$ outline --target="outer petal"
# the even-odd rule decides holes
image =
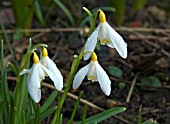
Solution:
[[[51,71],[45,67],[41,64],[40,64],[43,70],[44,70],[54,83],[54,84],[58,84],[57,85],[56,89],[60,91],[63,87],[63,83],[59,82],[61,79],[57,79],[59,78],[55,75],[57,74],[55,74]]]
[[[37,87],[33,86],[29,88],[29,92],[32,99],[37,103],[40,101],[41,97],[41,90]]]
[[[57,89],[61,90],[63,87],[63,77],[60,72],[55,63],[48,57],[46,57],[48,66],[47,68],[54,73],[56,78],[57,78],[58,81],[56,82],[54,82],[54,84],[56,88]]]
[[[113,45],[116,49],[122,58],[127,58],[127,46],[126,42],[124,42],[123,38],[108,24],[108,23],[106,23],[106,27],[107,26],[110,37],[111,42],[113,43],[111,44],[109,45],[111,45],[114,44]]]
[[[101,88],[104,93],[108,96],[110,95],[111,89],[111,82],[108,76],[101,66],[100,66],[98,62],[96,62],[96,67],[97,77]]]
[[[90,58],[91,54],[92,53],[87,53],[85,52],[92,50],[90,51],[94,51],[97,41],[98,34],[100,27],[100,23],[98,26],[87,40],[87,43],[85,45],[84,53],[86,53],[84,56],[84,60],[88,60]]]
[[[31,67],[30,72],[27,79],[28,91],[32,99],[37,103],[40,101],[41,97],[40,82],[40,80],[38,72],[38,64],[33,64],[32,69]]]
[[[75,76],[73,82],[73,89],[77,89],[79,87],[86,75],[89,70],[90,64],[92,63],[89,63],[89,64],[79,70]]]
[[[21,75],[25,74],[30,72],[30,69],[23,69],[20,74]]]

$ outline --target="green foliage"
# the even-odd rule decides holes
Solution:
[[[79,95],[78,99],[75,105],[70,119],[68,123],[68,124],[72,124],[73,122],[74,117],[78,108],[78,106],[80,102],[80,100],[83,94],[82,90]]]
[[[121,25],[122,24],[124,20],[125,8],[126,0],[112,0],[111,2],[111,6],[115,8],[116,10],[116,12],[114,14],[114,21],[117,25]]]
[[[142,79],[141,84],[141,85],[146,86],[161,86],[161,82],[160,81],[157,77],[153,76],[148,76],[150,77],[146,77]]]
[[[140,106],[138,113],[138,124],[142,124],[142,111],[141,113],[142,109],[142,106]]]
[[[85,124],[88,124],[97,123],[107,119],[108,118],[114,115],[122,112],[126,110],[126,108],[122,107],[115,107],[117,108],[113,108],[106,110],[105,111],[95,115],[86,119],[85,120]],[[81,122],[76,123],[79,124],[81,124]]]
[[[138,10],[143,9],[146,1],[144,0],[133,0],[134,5],[133,6],[131,9],[131,15],[133,16]]]
[[[108,67],[108,71],[110,75],[111,73],[111,75],[116,77],[121,78],[123,74],[123,71],[118,67],[111,65]]]
[[[12,7],[15,17],[17,23],[17,27],[18,27],[26,29],[31,28],[32,19],[33,15],[33,7],[32,0],[11,0]]]
[[[74,19],[69,11],[60,0],[54,0],[54,1],[62,10],[66,15],[68,18],[71,24],[74,25],[75,23]]]
[[[120,90],[121,90],[125,89],[126,85],[126,83],[124,82],[119,82],[118,86]]]

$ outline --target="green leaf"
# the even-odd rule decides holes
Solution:
[[[119,67],[113,66],[112,65],[108,67],[108,71],[110,75],[111,73],[111,75],[116,77],[121,78],[123,74],[123,72]]]
[[[60,114],[60,124],[63,124],[63,116],[64,115]]]
[[[13,40],[16,41],[20,39],[22,39],[20,38],[24,35],[22,34],[24,33],[20,32],[20,28],[17,28],[15,33],[13,35]]]
[[[37,108],[35,114],[35,124],[40,124],[40,105],[38,103]]]
[[[87,105],[85,103],[82,114],[82,119],[81,124],[85,124],[86,115],[87,109]]]
[[[81,98],[83,94],[83,92],[81,91],[75,105],[70,119],[68,123],[68,124],[72,124],[73,122],[74,117],[78,108],[80,101]]]
[[[122,24],[124,20],[125,8],[126,0],[112,0],[111,3],[111,4],[116,10],[116,12],[112,15],[114,15],[114,19],[116,24],[121,25]]]
[[[56,90],[54,90],[51,95],[50,95],[46,101],[42,106],[40,109],[40,113],[42,113],[47,110],[47,109],[52,103],[55,99],[58,94],[58,91]]]
[[[142,79],[141,84],[143,86],[161,86],[161,82],[160,81],[157,77],[153,76],[148,76],[150,77],[146,77]]]
[[[41,26],[45,26],[45,21],[44,21],[41,9],[40,5],[38,0],[34,0],[34,10],[35,14],[39,21],[41,25]]]
[[[56,110],[57,110],[57,106],[53,106],[53,107],[47,109],[47,110],[40,114],[40,120],[42,121],[43,120],[50,115]]]
[[[115,107],[117,108],[112,108],[104,111],[100,113],[88,118],[85,120],[85,124],[97,123],[107,119],[108,118],[112,116],[122,112],[126,110],[126,108],[124,107]],[[81,122],[76,123],[79,124],[81,124]]]
[[[0,39],[1,44],[0,45],[1,45],[0,49],[1,47],[0,60],[1,64],[0,62],[1,72],[1,77],[3,72],[4,66],[4,62],[3,55],[4,57],[3,53],[4,55],[3,49],[4,51],[3,41],[4,40]]]
[[[18,73],[18,68],[13,64],[9,62],[8,63],[8,67],[10,67],[16,76]]]
[[[131,9],[132,13],[131,11],[132,15],[131,13],[132,16],[139,10],[144,8],[145,4],[146,1],[144,0],[133,0],[133,4],[134,3],[132,8]]]
[[[5,68],[2,75],[2,83],[4,84],[4,88],[3,86],[5,95],[8,105],[10,105],[11,98],[8,85],[7,80],[7,73]]]
[[[16,66],[18,67],[19,66],[17,60],[16,62],[14,51],[11,44],[8,36],[4,26],[0,18],[0,26],[3,31],[3,32],[5,39],[6,42],[9,50],[12,56],[13,61],[14,61]],[[1,40],[2,42],[2,39]]]
[[[85,7],[83,7],[83,9],[93,20],[93,16],[91,12]]]
[[[17,27],[25,29],[30,29],[32,24],[33,11],[32,6],[33,8],[32,0],[11,0],[12,7],[16,21]],[[27,31],[26,35],[30,34],[28,32]]]
[[[142,106],[140,106],[138,113],[138,124],[142,124],[142,111],[141,113],[142,109]]]
[[[60,0],[54,0],[54,1],[62,10],[66,15],[68,18],[71,24],[74,25],[75,24],[74,19],[70,12],[69,11]]]
[[[126,83],[124,82],[119,82],[118,86],[120,90],[121,90],[125,89],[126,85]]]

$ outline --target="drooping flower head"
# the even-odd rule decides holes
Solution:
[[[55,88],[56,86],[56,89],[60,91],[63,87],[63,77],[60,72],[56,65],[48,56],[48,52],[46,48],[44,47],[43,46],[42,55],[42,59],[40,61],[42,64],[43,65],[52,72],[53,72],[54,76],[55,74],[56,80],[54,82]]]
[[[87,76],[88,80],[97,81],[98,81],[103,92],[108,96],[110,95],[111,89],[111,82],[108,76],[101,66],[100,65],[97,60],[97,56],[93,51],[92,53],[92,58],[90,63],[84,67],[79,70],[75,76],[73,82],[73,89],[77,89],[80,85],[87,74]]]
[[[96,44],[98,40],[100,41],[102,45],[106,45],[112,48],[115,48],[117,50],[121,57],[126,58],[127,58],[127,44],[126,44],[121,36],[107,23],[105,14],[104,13],[101,9],[99,12],[99,19],[100,23],[99,24],[92,34],[91,35],[87,40],[87,42],[85,46],[84,53],[86,53],[88,51],[94,51]],[[90,58],[91,54],[92,53],[89,53],[84,56],[84,60],[86,60]]]
[[[55,74],[40,63],[39,58],[35,52],[33,52],[33,64],[31,68],[29,69],[23,69],[23,71],[19,74],[22,75],[28,73],[27,82],[28,91],[32,99],[37,103],[40,101],[41,97],[41,89],[40,91],[41,86],[41,82],[44,78],[45,80],[45,76],[49,76],[54,83],[56,83],[58,80]]]

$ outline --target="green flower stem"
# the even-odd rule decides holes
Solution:
[[[84,54],[84,52],[85,44],[84,47],[83,47],[81,52],[79,56],[75,58],[73,62],[72,63],[71,71],[70,72],[69,76],[67,80],[66,87],[64,90],[64,92],[61,98],[61,101],[59,105],[58,104],[58,108],[55,114],[56,116],[57,114],[57,120],[59,120],[59,117],[61,109],[66,98],[68,92],[70,88],[74,77],[78,67],[82,58]],[[91,25],[90,31],[88,37],[91,35],[94,30],[96,22],[96,20],[99,10],[98,10],[95,15],[92,22],[92,27]]]

